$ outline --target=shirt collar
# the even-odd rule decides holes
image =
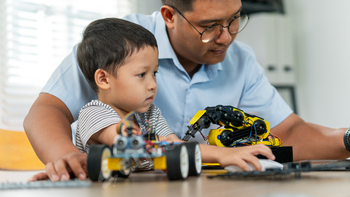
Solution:
[[[155,36],[157,40],[158,44],[159,54],[159,59],[177,59],[176,55],[170,43],[168,35],[166,30],[166,26],[163,18],[160,12],[157,14],[156,21]]]

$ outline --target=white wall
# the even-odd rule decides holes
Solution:
[[[136,10],[137,13],[147,14],[151,14],[155,11],[159,11],[161,6],[162,6],[161,0],[132,0],[136,3],[134,4],[137,5]]]
[[[292,20],[293,37],[295,49],[295,57],[297,68],[297,92],[299,115],[307,121],[331,127],[346,127],[350,126],[350,29],[350,1],[346,0],[284,0],[286,13],[291,16]]]

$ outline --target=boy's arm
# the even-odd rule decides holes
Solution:
[[[85,180],[86,174],[83,168],[86,166],[86,154],[82,153],[76,148],[72,142],[72,134],[70,125],[73,121],[72,115],[66,105],[61,100],[54,96],[46,93],[41,93],[32,106],[24,121],[24,129],[38,157],[46,166],[46,170],[52,180],[60,180],[58,179],[68,180],[70,170],[78,177]]]

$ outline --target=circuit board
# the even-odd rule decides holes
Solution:
[[[5,190],[24,189],[30,189],[49,188],[72,188],[87,187],[91,187],[91,182],[89,181],[84,181],[77,179],[73,179],[75,180],[61,181],[53,182],[49,180],[40,181],[26,182],[8,182],[0,183],[0,190]]]
[[[316,171],[350,171],[350,160],[312,160],[310,161],[292,162],[284,164],[284,168],[280,169],[276,168],[266,169],[266,171],[253,171],[233,172],[229,172],[224,174],[212,175],[206,176],[209,178],[216,178],[220,177],[225,178],[268,178],[288,176],[290,177],[294,175],[294,178],[301,178],[302,173]]]

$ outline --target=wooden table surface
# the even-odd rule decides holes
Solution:
[[[118,179],[114,182],[98,183],[92,183],[91,187],[84,188],[57,188],[35,189],[0,190],[0,197],[17,196],[36,196],[62,197],[73,196],[93,197],[112,196],[137,196],[141,197],[148,196],[184,196],[220,197],[243,196],[274,197],[290,197],[295,196],[299,197],[314,196],[350,196],[350,172],[342,171],[311,172],[303,173],[300,180],[293,175],[285,175],[276,177],[264,178],[215,178],[211,179],[206,176],[222,172],[224,170],[204,170],[200,177],[191,177],[182,181],[169,181],[166,174],[161,171],[154,171],[138,173],[134,173],[127,179]],[[8,181],[11,182],[24,182],[37,172],[33,171],[0,171],[0,183]]]

